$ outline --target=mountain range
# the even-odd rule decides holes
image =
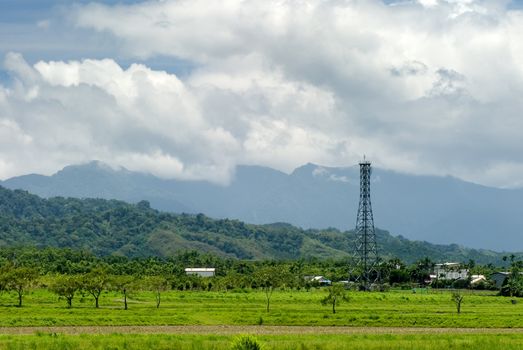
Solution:
[[[333,228],[321,230],[303,229],[284,223],[260,225],[247,224],[238,220],[213,219],[201,214],[177,214],[161,212],[151,208],[147,201],[130,204],[122,201],[99,199],[83,199],[56,197],[45,199],[21,190],[9,190],[0,186],[0,248],[14,248],[13,255],[20,248],[66,248],[93,253],[98,256],[109,256],[146,257],[150,256],[169,257],[188,251],[196,251],[229,258],[252,260],[269,259],[287,260],[306,259],[347,259],[353,250],[355,237],[354,231],[340,231]],[[504,253],[466,248],[456,245],[438,245],[391,236],[388,232],[377,229],[376,232],[380,255],[383,259],[398,258],[409,264],[426,257],[434,261],[456,261],[467,262],[471,260],[481,264],[502,265]]]
[[[270,168],[257,166],[238,166],[234,176],[228,185],[219,185],[212,182],[162,179],[149,174],[130,171],[124,168],[113,168],[101,162],[94,161],[86,164],[68,166],[51,176],[33,174],[16,177],[0,182],[2,186],[12,189],[22,189],[46,198],[57,196],[83,198],[117,199],[133,203],[143,200],[149,201],[152,208],[175,213],[204,213],[210,217],[236,219],[255,224],[285,222],[304,228],[335,228],[341,230],[352,229],[355,225],[359,196],[359,166],[338,168],[309,164],[300,167],[288,174]],[[453,177],[421,176],[405,174],[374,168],[371,180],[371,193],[375,225],[405,238],[440,244],[456,244],[468,247],[504,251],[523,251],[523,237],[520,233],[523,226],[523,189],[500,189],[474,184]]]

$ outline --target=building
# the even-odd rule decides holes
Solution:
[[[304,276],[304,278],[305,280],[310,282],[315,285],[324,286],[328,286],[332,284],[331,280],[328,279],[323,276]]]
[[[505,271],[502,271],[498,272],[492,273],[490,277],[495,283],[496,288],[501,289],[502,286],[505,280],[510,274],[510,273]]]
[[[185,271],[186,275],[196,275],[202,277],[214,277],[215,275],[215,268],[185,268]]]
[[[469,277],[469,273],[468,269],[462,268],[460,263],[451,262],[447,263],[435,264],[433,274],[431,274],[431,279],[440,279],[451,280],[466,279]]]
[[[475,285],[482,282],[486,282],[487,280],[485,276],[483,275],[471,275],[470,278],[471,278],[470,283],[471,285]]]

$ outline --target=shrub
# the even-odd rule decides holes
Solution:
[[[243,336],[236,337],[233,341],[232,345],[231,350],[261,350],[262,348],[255,337],[250,336],[246,335],[241,335]]]

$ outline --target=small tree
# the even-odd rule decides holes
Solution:
[[[22,267],[11,267],[5,269],[2,274],[1,283],[0,283],[5,290],[10,290],[15,291],[18,295],[18,307],[22,307],[23,297],[28,288],[30,288],[35,283],[39,276],[38,271],[32,268]]]
[[[113,288],[117,291],[119,291],[123,294],[124,310],[128,310],[128,306],[127,299],[128,293],[134,286],[135,282],[135,278],[132,276],[127,275],[124,275],[120,276],[113,276],[111,279],[110,283]]]
[[[81,289],[85,290],[89,294],[95,299],[95,307],[99,309],[99,298],[101,294],[107,287],[108,279],[108,275],[106,269],[101,267],[97,267],[89,272],[90,273],[85,274],[81,280]]]
[[[452,300],[455,304],[457,309],[457,313],[460,314],[461,310],[461,305],[463,301],[464,296],[463,295],[459,290],[452,292],[452,296],[451,298]]]
[[[332,304],[332,311],[334,315],[336,312],[336,306],[341,300],[345,301],[349,301],[349,297],[346,294],[344,285],[339,283],[336,283],[328,287],[328,295],[321,300],[322,305]]]
[[[256,270],[254,278],[256,285],[264,291],[266,298],[266,309],[268,313],[270,310],[270,299],[273,293],[274,289],[279,287],[282,282],[282,271],[275,266],[266,266]]]
[[[74,297],[76,292],[80,289],[81,284],[79,280],[78,276],[72,275],[61,275],[56,278],[49,287],[50,291],[51,291],[61,297],[65,298],[67,302],[67,307],[70,308],[72,307],[72,301]]]
[[[148,276],[143,280],[144,285],[147,290],[151,290],[155,292],[156,305],[156,309],[160,307],[161,299],[161,293],[169,288],[169,282],[165,277],[161,276]]]

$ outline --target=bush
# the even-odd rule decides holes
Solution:
[[[233,340],[231,350],[261,350],[262,348],[255,337],[245,335],[237,337]]]

